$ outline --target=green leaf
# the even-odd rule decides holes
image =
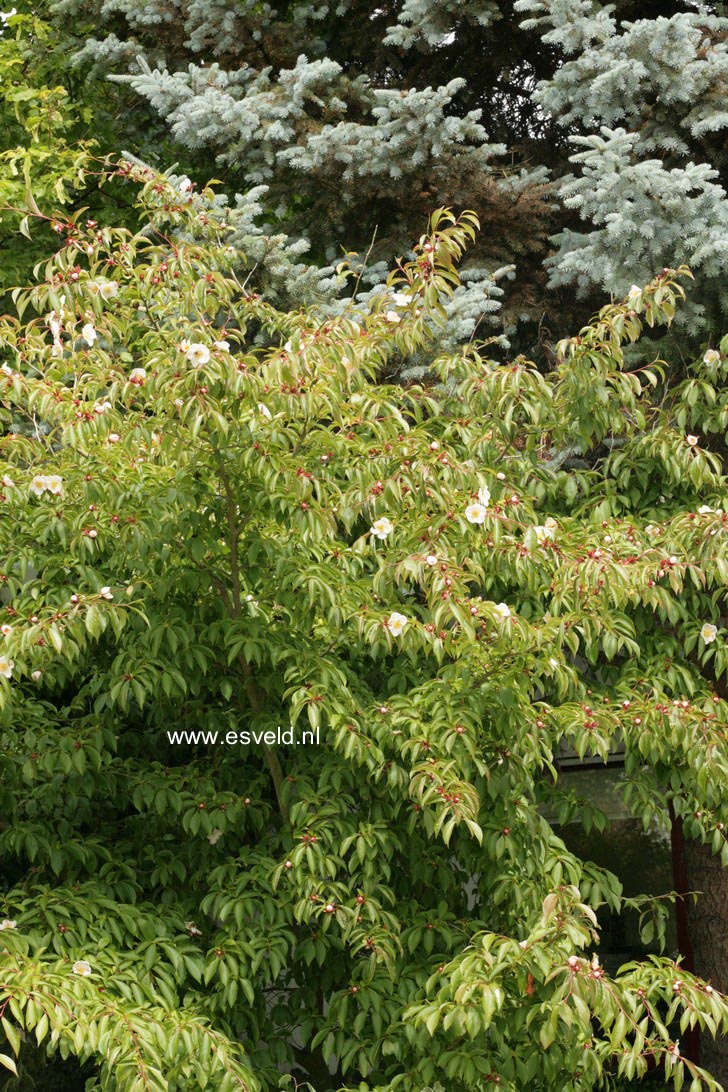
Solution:
[[[15,1061],[8,1055],[0,1053],[0,1065],[1,1065],[13,1073],[15,1077],[19,1077]]]

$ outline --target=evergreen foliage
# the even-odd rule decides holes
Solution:
[[[475,208],[484,228],[468,260],[475,270],[451,324],[452,337],[463,342],[485,327],[508,335],[515,346],[547,348],[605,292],[620,297],[633,281],[651,279],[663,265],[691,264],[701,286],[679,318],[678,347],[682,355],[694,352],[701,338],[718,336],[725,324],[726,222],[725,86],[728,62],[726,5],[677,0],[623,0],[605,5],[593,0],[483,0],[466,4],[440,0],[256,4],[227,0],[133,1],[59,0],[57,20],[78,25],[77,62],[127,86],[163,120],[170,134],[193,157],[212,157],[230,195],[255,187],[255,211],[244,198],[231,199],[231,220],[241,219],[241,250],[254,213],[258,252],[272,236],[268,298],[286,305],[329,299],[337,293],[332,271],[343,243],[371,253],[374,265],[405,249],[423,217],[439,204]],[[500,313],[486,287],[499,269],[515,265]]]
[[[571,140],[587,149],[570,157],[580,172],[563,178],[559,193],[593,231],[565,231],[556,238],[557,252],[551,262],[553,283],[577,284],[584,290],[596,284],[617,295],[627,291],[628,281],[652,276],[665,254],[688,262],[705,280],[705,298],[694,303],[689,316],[693,331],[718,333],[728,308],[725,285],[728,268],[728,202],[725,191],[728,114],[725,91],[728,74],[728,17],[709,13],[726,5],[687,4],[672,16],[619,21],[616,17],[617,5],[601,5],[588,0],[516,0],[515,10],[532,15],[523,25],[538,30],[565,55],[564,63],[536,90],[535,99],[565,126],[576,125],[590,133]]]
[[[436,337],[476,220],[442,211],[380,295],[334,316],[313,308],[279,311],[238,280],[215,197],[124,161],[117,173],[140,184],[144,227],[137,235],[74,216],[34,287],[15,295],[18,317],[0,321],[2,399],[0,676],[3,816],[0,855],[9,882],[0,929],[3,1066],[21,1071],[30,1040],[97,1066],[86,1090],[272,1089],[302,1079],[317,1088],[422,1089],[592,1090],[661,1069],[667,1087],[716,1090],[718,1082],[682,1055],[678,1040],[693,1025],[710,1035],[728,1024],[727,998],[659,953],[665,901],[624,897],[617,877],[570,852],[542,810],[602,828],[607,818],[563,790],[555,768],[563,746],[604,759],[617,744],[625,747],[624,799],[647,828],[673,807],[687,833],[727,859],[724,593],[728,572],[728,482],[725,471],[727,341],[702,347],[684,378],[659,361],[635,370],[626,351],[681,307],[687,270],[664,270],[557,347],[558,366],[546,378],[524,357],[499,365],[477,344],[438,357],[429,385],[387,385],[379,377]],[[610,975],[598,960],[597,910],[636,908],[654,955]],[[277,744],[277,726],[320,733],[318,746]],[[174,746],[175,731],[203,733]]]

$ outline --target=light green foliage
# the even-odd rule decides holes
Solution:
[[[726,998],[661,955],[608,975],[598,961],[598,909],[638,908],[647,940],[663,928],[663,904],[642,896],[624,901],[617,878],[569,851],[544,816],[542,804],[578,819],[578,804],[553,781],[562,746],[597,757],[624,743],[626,800],[647,828],[672,805],[690,835],[725,857],[726,704],[716,694],[728,664],[721,611],[728,568],[728,490],[715,438],[726,436],[728,340],[706,352],[681,386],[659,364],[633,371],[628,346],[673,318],[687,270],[667,271],[558,347],[558,367],[546,377],[523,357],[499,366],[477,345],[437,359],[433,385],[390,386],[378,377],[428,344],[458,283],[457,262],[476,231],[474,217],[437,213],[412,262],[396,266],[381,297],[336,316],[278,311],[237,280],[211,192],[204,211],[188,188],[125,163],[119,172],[142,184],[143,233],[87,225],[84,216],[0,326],[4,436],[0,442],[2,590],[0,664],[3,815],[0,856],[10,880],[0,941],[7,1059],[22,1066],[25,1037],[100,1063],[90,1089],[276,1088],[289,1075],[313,1084],[415,1092],[438,1081],[446,1092],[497,1086],[510,1092],[607,1088],[657,1062],[672,1088],[717,1090],[715,1080],[681,1057],[677,1040],[692,1025],[709,1034],[728,1022]],[[278,726],[319,732],[319,745],[223,742],[227,734],[276,732]],[[198,732],[197,743],[173,747],[168,732]],[[589,808],[584,824],[607,822]]]
[[[77,137],[90,120],[90,107],[72,103],[67,87],[62,84],[61,63],[52,61],[49,49],[55,33],[49,25],[33,15],[14,14],[0,23],[0,83],[2,90],[0,118],[0,223],[2,230],[0,273],[0,296],[28,277],[34,260],[38,260],[48,248],[48,239],[39,245],[31,242],[26,214],[36,202],[54,207],[67,203],[84,184],[94,143]],[[26,238],[21,242],[13,232],[19,229]],[[44,52],[45,60],[38,59]],[[31,194],[31,176],[34,190]]]

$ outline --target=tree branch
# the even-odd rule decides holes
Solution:
[[[238,620],[242,619],[242,601],[239,570],[239,540],[242,528],[237,517],[237,507],[231,482],[224,469],[219,464],[219,472],[225,495],[231,566],[231,587],[232,603],[224,596],[230,615]],[[262,749],[272,780],[280,813],[285,823],[290,823],[290,811],[283,791],[284,776],[278,755],[273,747],[264,743]],[[238,657],[245,683],[245,691],[254,715],[258,715],[264,711],[265,705],[262,692],[255,680],[250,664],[241,652]]]

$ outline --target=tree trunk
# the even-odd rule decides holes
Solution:
[[[711,853],[710,848],[698,842],[684,839],[683,848],[688,890],[701,893],[696,904],[692,899],[688,899],[688,919],[696,974],[710,981],[714,987],[722,992],[728,992],[728,870],[721,866],[720,858]],[[722,1083],[728,1087],[728,1036],[719,1036],[716,1040],[707,1032],[701,1032],[699,1044],[699,1063]]]

